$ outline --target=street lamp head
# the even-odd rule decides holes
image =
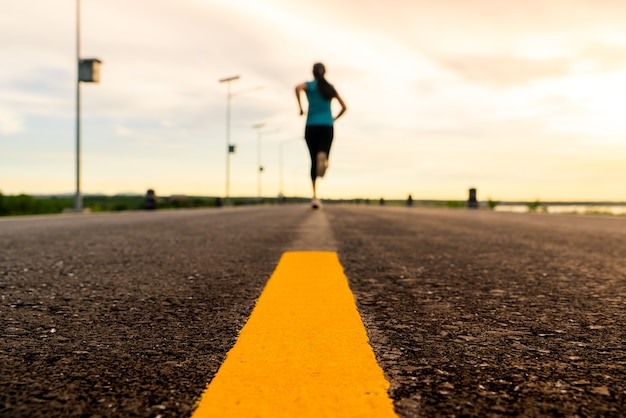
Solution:
[[[241,77],[238,75],[236,76],[234,76],[222,79],[219,80],[220,83],[228,82],[236,80],[237,80]]]
[[[252,124],[252,128],[257,129],[263,128],[265,125],[265,123],[258,123],[253,125]]]

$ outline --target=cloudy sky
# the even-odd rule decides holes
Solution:
[[[302,138],[304,119],[298,116],[294,85],[311,78],[311,65],[319,60],[327,65],[327,74],[350,108],[337,124],[328,175],[319,183],[322,197],[404,198],[410,193],[416,199],[465,199],[468,187],[477,187],[479,199],[516,200],[626,200],[626,3],[621,0],[441,0],[177,0],[81,0],[81,57],[103,60],[100,84],[81,84],[82,140],[82,188],[84,193],[143,193],[151,187],[159,194],[225,195],[227,86],[217,80],[239,74],[242,78],[232,83],[232,140],[238,151],[231,155],[230,196],[258,194],[257,166],[259,134],[252,126],[261,123],[262,194],[274,197],[282,186],[285,195],[309,195],[308,155]],[[0,189],[4,194],[73,192],[75,179],[76,66],[76,0],[0,0]]]

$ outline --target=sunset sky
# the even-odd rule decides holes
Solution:
[[[626,200],[626,3],[622,0],[441,0],[177,0],[81,0],[81,57],[103,60],[100,84],[82,84],[82,193],[143,193],[151,187],[159,194],[225,195],[226,86],[217,80],[239,74],[242,78],[232,83],[232,137],[238,151],[231,156],[231,196],[257,196],[257,132],[252,125],[262,123],[262,193],[274,197],[281,187],[280,149],[283,155],[282,179],[285,195],[310,195],[308,156],[303,139],[304,119],[299,116],[293,87],[311,78],[311,66],[319,60],[327,65],[327,77],[346,101],[349,110],[336,126],[329,171],[318,187],[322,197],[368,198],[466,199],[468,187],[477,187],[479,199],[514,200]],[[0,192],[39,194],[74,192],[75,175],[76,0],[0,0]]]

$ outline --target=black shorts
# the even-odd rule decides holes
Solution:
[[[311,160],[311,178],[315,180],[317,169],[317,153],[324,151],[329,157],[334,134],[334,127],[331,125],[307,125],[305,129],[305,137]]]
[[[323,151],[329,154],[334,134],[334,126],[318,125],[312,125],[310,126],[306,126],[305,131],[305,138],[310,151],[315,152],[311,154],[315,156],[318,152]]]

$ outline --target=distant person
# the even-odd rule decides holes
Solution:
[[[314,80],[297,85],[295,91],[300,111],[300,115],[304,115],[301,99],[301,93],[305,92],[308,103],[305,137],[311,160],[311,176],[313,192],[313,197],[311,203],[312,208],[317,209],[321,207],[321,202],[317,197],[316,181],[317,177],[323,177],[328,167],[328,159],[334,135],[334,122],[346,112],[347,108],[344,102],[335,89],[325,78],[326,69],[322,63],[316,63],[313,67]],[[331,109],[331,100],[336,98],[342,108],[334,118]]]

